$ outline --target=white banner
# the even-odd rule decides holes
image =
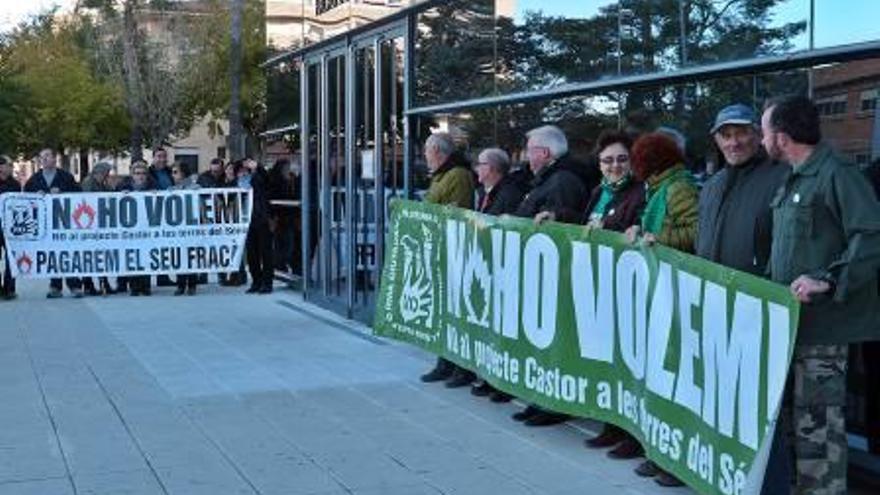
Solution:
[[[241,261],[252,210],[252,192],[244,189],[201,189],[167,191],[54,194],[12,193],[0,197],[3,230],[13,275],[22,278],[48,278],[70,276],[123,276],[165,274],[229,272],[237,270]]]

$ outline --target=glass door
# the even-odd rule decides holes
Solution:
[[[353,137],[352,150],[352,186],[353,280],[350,316],[367,322],[372,320],[381,271],[389,200],[394,197],[403,195],[403,94],[404,74],[403,70],[404,40],[402,32],[391,31],[361,40],[352,46],[353,69],[352,116]]]

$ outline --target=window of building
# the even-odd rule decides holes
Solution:
[[[815,101],[820,116],[835,116],[847,114],[847,95],[844,94],[831,97],[821,98]]]
[[[871,112],[875,110],[879,91],[876,89],[871,89],[873,90],[862,91],[860,95],[860,112]]]

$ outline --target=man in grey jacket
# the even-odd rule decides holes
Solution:
[[[772,215],[770,204],[787,171],[787,167],[769,158],[761,144],[761,135],[755,112],[748,106],[737,104],[723,108],[717,115],[710,132],[724,159],[725,167],[707,181],[701,192],[699,204],[699,220],[695,251],[698,256],[740,271],[763,276],[769,259],[772,236]],[[789,465],[782,426],[777,425],[764,482],[763,493],[783,495],[789,492]]]

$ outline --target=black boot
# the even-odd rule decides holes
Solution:
[[[461,367],[456,367],[451,377],[446,381],[445,386],[448,388],[460,388],[471,384],[477,376],[474,373]]]
[[[446,380],[454,373],[454,365],[449,361],[442,358],[438,358],[437,363],[433,369],[420,377],[421,381],[428,383]]]

